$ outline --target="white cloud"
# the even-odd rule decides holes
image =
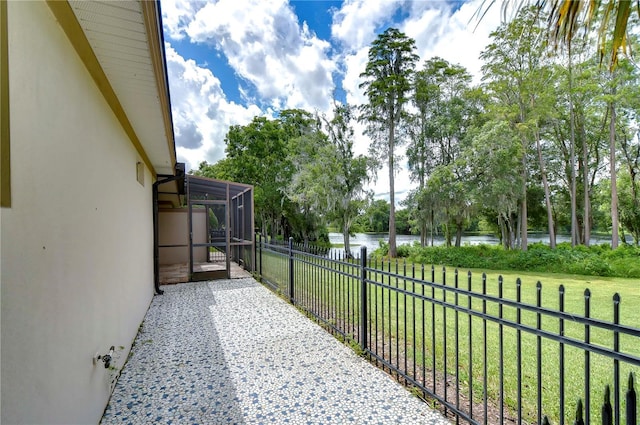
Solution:
[[[403,3],[402,1],[381,1],[359,0],[345,0],[340,9],[335,10],[333,16],[333,23],[331,29],[332,36],[342,44],[343,48],[349,52],[356,51],[364,47],[368,47],[371,42],[375,39],[378,28],[382,25],[388,23],[395,12]]]
[[[475,15],[484,1],[480,0],[474,0],[464,4],[454,12],[447,3],[439,2],[433,2],[438,8],[423,11],[419,14],[412,15],[403,23],[401,30],[416,40],[417,52],[421,59],[420,67],[427,59],[438,56],[454,64],[459,64],[465,67],[474,78],[475,84],[480,82],[482,64],[479,58],[480,53],[490,42],[489,35],[501,22],[501,6],[493,5],[480,22]]]
[[[162,18],[164,29],[168,37],[175,40],[180,40],[184,38],[186,34],[186,29],[199,9],[205,5],[204,3],[187,0],[173,0],[169,1],[162,1],[161,5],[162,11]]]
[[[354,53],[343,57],[344,71],[342,87],[346,95],[346,99],[347,103],[357,105],[365,103],[367,100],[363,90],[359,86],[362,82],[360,75],[365,69],[368,58],[368,47],[363,47]]]
[[[222,51],[238,76],[254,85],[260,98],[274,109],[289,108],[317,109],[326,112],[330,107],[333,87],[332,74],[336,64],[328,57],[329,43],[316,37],[306,25],[300,26],[297,17],[285,0],[221,0],[216,3],[209,3],[197,11],[185,31],[192,42],[209,44]]]
[[[218,79],[207,69],[199,67],[193,60],[186,60],[171,47],[169,42],[165,46],[171,97],[174,128],[176,139],[178,160],[186,163],[187,170],[196,169],[201,161],[213,163],[224,157],[224,138],[230,126],[236,124],[243,125],[249,123],[255,115],[262,115],[261,110],[255,105],[242,106],[227,100]]]

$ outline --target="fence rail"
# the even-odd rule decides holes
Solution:
[[[293,244],[271,243],[259,235],[257,239],[255,272],[265,283],[354,347],[358,352],[424,397],[437,401],[444,412],[455,420],[473,424],[504,423],[554,423],[638,425],[638,414],[634,378],[640,371],[640,328],[620,323],[621,296],[614,294],[611,306],[612,322],[592,317],[591,293],[588,288],[582,295],[583,312],[565,310],[567,295],[564,287],[560,286],[555,297],[544,291],[541,283],[524,288],[520,278],[512,285],[505,285],[501,276],[495,286],[483,274],[479,284],[470,272],[462,276],[455,270],[452,280],[443,267],[440,275],[434,268],[387,261],[369,261],[365,247],[355,260],[322,250]],[[550,308],[551,298],[556,298],[557,308]],[[626,386],[621,385],[621,377],[628,377]]]

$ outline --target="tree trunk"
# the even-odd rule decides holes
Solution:
[[[266,217],[264,213],[260,213],[259,215],[260,219],[260,233],[266,236],[267,236],[268,232],[267,218]]]
[[[569,98],[570,120],[570,155],[571,177],[571,242],[573,248],[578,244],[577,213],[577,192],[576,171],[575,148],[575,118],[573,105],[572,70],[572,63],[571,48],[569,44],[568,49],[568,76]]]
[[[570,193],[571,205],[571,244],[573,248],[579,243],[578,236],[577,209],[577,199],[576,201],[577,193],[576,175],[575,166],[575,156],[574,149],[573,140],[569,143],[571,143],[570,163],[571,169],[571,189]]]
[[[626,242],[626,234],[623,226],[622,228],[621,226],[620,231],[619,239],[623,240],[622,241],[623,246],[624,245],[628,244]]]
[[[571,167],[571,188],[570,192],[571,206],[571,244],[573,248],[579,243],[578,236],[577,209],[577,199],[576,201],[577,193],[576,175],[575,166],[575,157],[573,141],[571,141],[570,165]]]
[[[461,245],[461,240],[463,231],[463,227],[462,223],[457,223],[456,226],[456,238],[455,245],[456,247],[460,247]]]
[[[269,220],[271,221],[270,230],[271,241],[275,241],[276,240],[277,230],[277,220],[272,218]]]
[[[353,258],[350,247],[350,238],[348,226],[345,219],[345,221],[343,225],[343,233],[344,249],[347,260]]]
[[[519,226],[521,222],[516,214],[512,214],[513,218],[511,218],[507,221],[509,238],[509,249],[513,249],[516,246],[515,241],[515,237],[519,234],[516,229],[513,228],[513,224],[514,220],[517,224],[517,226]]]
[[[427,232],[426,219],[422,211],[422,206],[418,202],[417,209],[418,207],[418,212],[420,227],[420,241],[421,247],[425,247],[426,241],[426,230]],[[424,189],[424,168],[420,173],[419,192],[417,193],[422,193]],[[424,167],[425,159],[421,156],[421,167]]]
[[[452,245],[452,235],[449,222],[444,223],[444,235],[446,246],[447,247],[451,247]]]
[[[528,250],[528,241],[527,234],[528,230],[527,225],[528,220],[527,215],[527,181],[528,177],[527,168],[527,156],[528,146],[526,138],[522,133],[520,137],[523,151],[522,158],[522,177],[523,181],[522,192],[522,201],[520,207],[520,216],[516,226],[520,241],[519,245],[523,252]],[[525,107],[521,99],[519,102],[520,114],[520,123],[525,123]]]
[[[511,247],[521,247],[521,238],[520,240],[521,235],[521,231],[522,219],[521,214],[515,218],[516,228],[514,234],[514,242],[515,243],[511,244]],[[520,206],[520,213],[522,210],[522,203]]]
[[[555,250],[556,246],[556,240],[553,216],[553,213],[551,205],[549,184],[548,183],[545,164],[542,155],[539,133],[540,132],[536,131],[536,144],[538,156],[539,163],[543,185],[545,197],[545,202],[547,210],[548,227],[550,248]]]
[[[435,210],[431,209],[430,220],[431,221],[430,236],[431,241],[430,242],[432,248],[434,245],[434,232],[435,222],[434,211]]]
[[[527,185],[526,181],[527,177],[526,167],[524,172],[523,195],[523,199],[521,207],[521,220],[520,224],[521,246],[521,251],[528,251],[528,222],[527,199]],[[523,165],[527,166],[526,165],[526,160],[523,160]]]
[[[389,255],[391,259],[397,257],[396,240],[395,215],[395,204],[394,181],[394,139],[395,135],[394,128],[395,123],[391,118],[389,127],[388,144],[389,142],[388,163],[389,168],[390,204],[389,227]]]
[[[504,249],[508,249],[508,235],[507,235],[505,219],[503,217],[501,213],[498,217],[498,222],[501,234],[501,239],[502,245]]]
[[[353,254],[351,252],[351,244],[349,240],[349,231],[345,229],[342,230],[342,235],[344,242],[344,251],[347,258],[353,258]]]
[[[522,193],[522,198],[520,214],[520,220],[517,226],[520,239],[520,246],[522,251],[527,251],[528,247],[528,222],[527,199],[527,182],[528,178],[527,165],[527,151],[528,145],[524,136],[522,136],[521,139],[523,151],[522,162],[522,176],[523,180]],[[524,122],[524,112],[521,112],[521,122]]]
[[[589,177],[588,156],[588,152],[586,140],[586,136],[584,133],[584,125],[581,125],[582,151],[584,191],[584,215],[583,219],[584,235],[584,239],[583,241],[585,246],[590,246],[591,228],[591,224],[590,209],[591,209],[589,189]]]
[[[610,132],[609,136],[610,140],[610,153],[609,157],[610,161],[611,198],[612,239],[611,244],[613,249],[617,248],[619,245],[619,234],[618,203],[616,172],[616,135],[615,122],[616,118],[615,103],[613,100],[610,104]],[[615,95],[616,91],[615,86],[612,90],[612,94]]]

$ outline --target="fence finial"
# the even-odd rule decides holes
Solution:
[[[610,387],[608,384],[605,389],[604,399],[604,403],[602,406],[602,425],[612,425],[613,421],[612,407],[610,400]]]
[[[576,420],[574,421],[574,425],[584,425],[583,414],[583,408],[582,399],[578,399],[578,401],[576,411]]]

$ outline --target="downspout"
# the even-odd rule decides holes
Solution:
[[[159,217],[158,194],[158,189],[159,185],[181,179],[185,177],[185,173],[184,166],[180,167],[178,162],[176,165],[176,171],[175,175],[158,175],[158,180],[153,183],[153,206],[154,250],[154,285],[155,295],[161,295],[165,292],[159,288]],[[160,180],[163,176],[165,179]]]

